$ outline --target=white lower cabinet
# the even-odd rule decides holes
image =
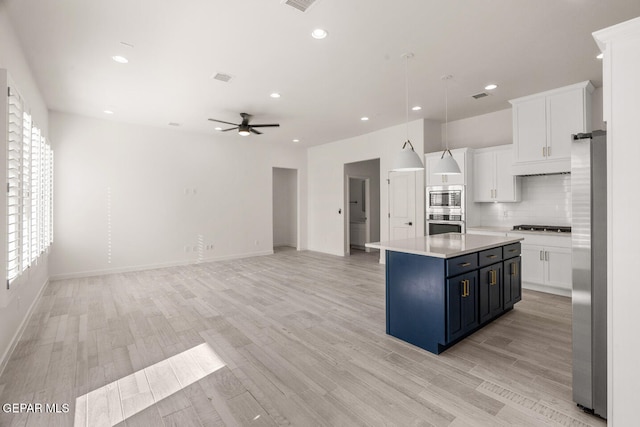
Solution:
[[[572,284],[571,237],[566,235],[560,236],[525,233],[508,233],[509,236],[525,237],[521,244],[522,267],[522,276],[523,288],[567,296],[571,296]]]

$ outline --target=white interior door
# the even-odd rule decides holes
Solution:
[[[416,237],[416,183],[415,172],[389,172],[389,240],[395,240]]]

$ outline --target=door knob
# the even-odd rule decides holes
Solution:
[[[412,226],[412,222],[410,221],[404,224],[407,225]]]

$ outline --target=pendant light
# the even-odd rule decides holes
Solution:
[[[445,149],[442,154],[440,161],[436,165],[431,173],[438,175],[458,175],[462,173],[459,166],[453,157],[448,147],[448,86],[447,82],[453,77],[450,75],[446,75],[441,78],[445,81]]]
[[[397,154],[391,170],[394,171],[416,171],[423,170],[424,166],[420,157],[414,150],[414,148],[409,139],[409,98],[408,91],[409,93],[408,84],[408,60],[414,57],[413,53],[406,53],[401,56],[405,59],[405,84],[406,106],[406,125],[407,139],[404,143],[401,151]]]

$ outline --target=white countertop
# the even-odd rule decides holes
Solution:
[[[483,250],[518,242],[524,239],[520,237],[506,237],[452,233],[424,236],[400,240],[370,243],[364,244],[367,247],[440,258],[450,258]]]

